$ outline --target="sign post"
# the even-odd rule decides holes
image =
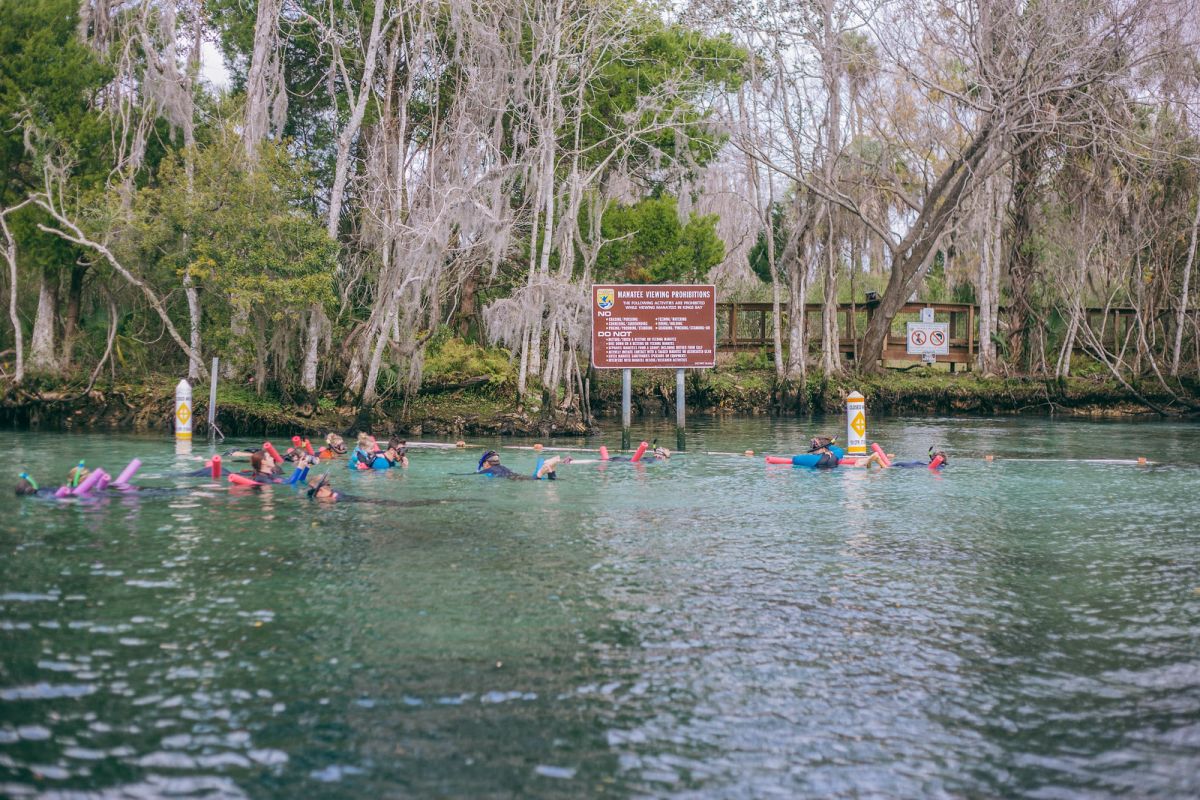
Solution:
[[[630,400],[630,370],[676,368],[677,409],[676,414],[678,447],[683,450],[685,417],[683,369],[710,368],[716,366],[716,291],[714,285],[655,285],[597,284],[592,286],[592,364],[597,369],[622,369],[622,447],[628,450],[631,415]]]
[[[630,446],[631,408],[631,369],[622,369],[622,435],[621,446],[623,450],[628,450]]]
[[[685,376],[684,369],[680,368],[676,370],[676,443],[677,449],[682,450],[686,449],[686,445],[685,422],[686,418],[685,405]]]

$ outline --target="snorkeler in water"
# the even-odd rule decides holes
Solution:
[[[476,474],[494,478],[503,478],[511,480],[556,480],[556,468],[562,460],[558,455],[539,464],[538,468],[532,476],[524,475],[515,472],[500,463],[500,455],[495,451],[490,450],[485,452],[478,462]]]
[[[867,467],[877,466],[882,469],[891,468],[913,468],[924,467],[932,469],[940,469],[946,466],[948,462],[945,451],[930,446],[927,460],[895,461],[885,464],[879,453],[873,453],[864,460],[860,460],[859,465]]]
[[[451,500],[433,499],[423,499],[402,501],[354,496],[334,489],[329,480],[329,473],[324,473],[309,485],[307,492],[308,499],[325,504],[340,503],[359,503],[395,507],[414,507],[447,504]]]
[[[667,447],[657,446],[656,441],[653,449],[643,456],[638,463],[644,462],[649,460],[656,461],[665,461],[670,459],[672,453]],[[619,455],[610,457],[605,461],[612,462],[632,462],[634,457]]]

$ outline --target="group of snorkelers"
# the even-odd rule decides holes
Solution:
[[[892,468],[911,468],[922,467],[939,469],[947,465],[947,457],[944,451],[930,446],[928,453],[928,460],[891,461],[880,451],[872,452],[869,456],[848,460],[844,449],[835,445],[836,437],[818,436],[811,439],[808,455],[818,457],[814,463],[804,464],[819,469],[830,469],[842,466],[885,469]],[[793,456],[793,462],[798,459],[804,456]]]
[[[211,462],[204,468],[188,474],[197,477],[211,475],[239,476],[234,482],[243,485],[298,483],[303,480],[309,499],[325,502],[347,501],[357,499],[333,488],[327,472],[310,481],[306,480],[310,468],[322,461],[346,456],[351,469],[378,469],[390,467],[408,467],[407,442],[393,437],[383,445],[373,436],[360,432],[353,450],[348,449],[342,436],[330,432],[319,449],[314,449],[307,441],[293,436],[293,445],[284,456],[267,443],[261,448],[226,451],[225,456],[249,461],[250,469],[232,473]],[[887,468],[944,467],[947,461],[945,452],[931,447],[926,460],[891,462],[878,448],[869,456],[849,460],[844,449],[836,445],[836,437],[816,436],[811,439],[808,453],[791,457],[794,465],[825,469],[847,466]],[[479,460],[474,475],[513,480],[556,480],[559,465],[574,463],[571,456],[554,456],[538,462],[530,474],[519,473],[502,464],[498,451],[487,450]],[[21,473],[15,493],[24,496],[69,496],[79,487],[97,486],[102,490],[108,486],[108,480],[97,482],[91,471],[81,462],[67,474],[67,484],[60,488],[41,488],[28,473]],[[609,456],[602,446],[600,462],[634,462],[641,460],[665,461],[671,458],[671,450],[656,445],[649,451],[644,441],[634,456]],[[283,461],[294,463],[294,472],[288,481],[283,478]],[[111,487],[124,490],[135,489],[119,478]],[[595,463],[590,460],[578,463]]]

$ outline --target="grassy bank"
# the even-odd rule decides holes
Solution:
[[[874,414],[1002,415],[1007,414],[1044,414],[1112,417],[1154,414],[1152,410],[1116,383],[1098,378],[1073,378],[1062,382],[1023,378],[983,377],[922,369],[874,376],[828,378],[814,373],[802,393],[787,392],[777,385],[772,371],[742,366],[690,372],[685,379],[689,414],[795,414],[840,412],[850,391],[860,391]],[[584,434],[592,427],[578,412],[548,411],[532,400],[518,408],[514,394],[503,385],[424,393],[404,402],[383,403],[367,414],[323,397],[316,405],[300,405],[237,385],[224,385],[219,388],[217,426],[228,436],[315,434],[363,429],[413,436],[524,435]],[[45,380],[19,389],[9,386],[0,397],[0,425],[53,429],[102,429],[170,432],[173,422],[175,376],[161,375],[136,383],[120,383],[96,388],[87,394]],[[633,413],[638,417],[674,416],[675,371],[671,370],[633,372]],[[620,417],[620,372],[597,372],[590,384],[591,408],[600,424]],[[197,387],[194,413],[197,435],[206,434],[207,394],[204,386]],[[1166,400],[1140,388],[1153,403]]]

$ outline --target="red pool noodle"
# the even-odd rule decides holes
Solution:
[[[300,448],[302,443],[300,438],[297,434],[291,438],[292,443],[295,448]]]
[[[890,467],[891,463],[886,454],[878,444],[873,442],[871,446],[872,451],[878,455],[882,466],[885,467]]]
[[[211,477],[214,479],[219,479],[222,471],[222,464],[220,455],[214,455],[210,462],[211,472]]]
[[[308,439],[303,439],[303,445],[304,449],[309,456],[315,456],[314,451]]]
[[[236,473],[229,475],[229,483],[239,486],[253,486],[258,485],[254,479],[240,474]]]
[[[766,456],[765,460],[767,464],[781,464],[792,465],[792,457]]]
[[[277,465],[283,464],[284,459],[279,454],[278,452],[270,442],[264,442],[263,448],[273,459]]]
[[[609,454],[606,447],[601,445],[599,449],[600,454],[600,458],[603,462],[609,460]]]
[[[936,471],[940,466],[944,460],[943,456],[938,453],[930,463],[928,469]]]
[[[648,447],[648,443],[646,441],[642,441],[631,460],[631,462],[635,463],[639,462]]]

